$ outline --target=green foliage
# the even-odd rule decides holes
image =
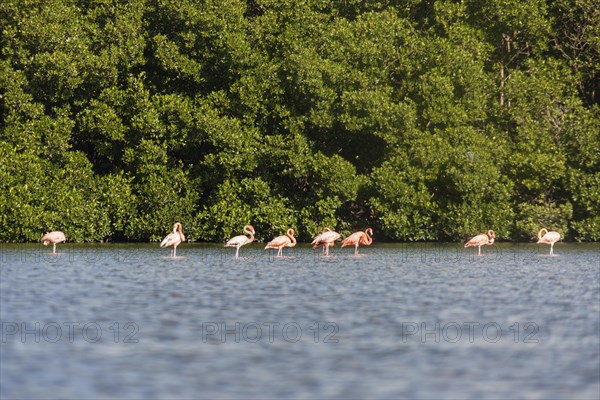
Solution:
[[[542,228],[559,232],[564,238],[568,233],[568,222],[572,215],[572,205],[568,203],[558,205],[551,203],[543,203],[541,202],[537,204],[523,203],[517,206],[517,220],[515,237],[524,240],[537,238],[538,231]]]
[[[375,225],[384,236],[392,239],[409,240],[435,240],[437,236],[437,230],[435,216],[440,214],[439,206],[433,199],[432,193],[429,192],[428,185],[432,180],[432,174],[425,171],[414,165],[408,164],[406,154],[390,159],[372,173],[373,185],[372,191],[377,194],[368,201],[375,213]]]
[[[0,151],[2,159],[11,159],[12,163],[4,163],[0,174],[2,184],[1,235],[0,240],[7,241],[35,241],[40,239],[44,232],[59,229],[64,231],[69,239],[75,241],[103,241],[116,232],[111,226],[119,227],[128,208],[114,201],[110,201],[99,178],[94,176],[91,165],[85,156],[79,152],[67,152],[59,166],[50,161],[39,157],[30,151],[18,152],[4,143]],[[113,193],[110,197],[116,198],[118,193]]]
[[[586,173],[582,171],[573,171],[570,181],[570,188],[573,195],[572,199],[574,204],[574,214],[577,214],[577,218],[572,222],[572,227],[576,232],[575,239],[581,241],[596,241],[600,240],[600,172],[590,173]]]
[[[577,233],[574,238],[579,241],[600,241],[600,216],[594,214],[594,216],[577,221],[573,221],[572,224],[573,228],[577,231]]]
[[[328,226],[344,233],[371,225],[380,240],[460,240],[492,228],[504,240],[529,240],[543,227],[559,231],[569,240],[600,241],[600,111],[598,78],[600,62],[600,12],[592,0],[543,0],[389,1],[179,0],[72,1],[4,0],[0,10],[0,241],[34,241],[51,228],[63,230],[71,241],[159,241],[179,220],[189,240],[224,241],[251,223],[262,241],[294,228],[304,242]]]
[[[298,225],[286,198],[272,194],[268,184],[260,179],[245,178],[238,182],[225,181],[217,188],[215,198],[199,216],[200,222],[205,228],[202,240],[223,241],[232,236],[242,234],[242,228],[247,224],[253,225],[257,233],[256,239],[261,240],[269,239],[275,235],[279,235],[288,228]]]

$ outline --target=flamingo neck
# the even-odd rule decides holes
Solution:
[[[254,234],[253,230],[251,230],[249,226],[245,226],[244,228],[244,232],[249,235],[249,240],[252,241],[254,240]]]
[[[291,240],[291,244],[294,245],[297,243],[295,237],[294,238],[294,233],[295,233],[293,229],[288,229],[287,234],[287,235],[290,239]]]
[[[373,243],[373,238],[370,236],[373,234],[373,230],[370,228],[366,230],[365,231],[365,235],[366,239],[365,239],[367,246]]]
[[[544,234],[548,232],[547,229],[543,228],[538,232],[538,239],[542,240],[540,239],[542,238]]]
[[[179,223],[175,223],[173,227],[173,233],[178,233],[182,242],[186,241],[185,240],[185,237],[182,231],[182,227],[181,223],[177,222]]]

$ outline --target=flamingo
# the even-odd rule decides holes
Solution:
[[[53,243],[53,254],[56,254],[56,245],[57,243],[66,242],[66,238],[65,234],[61,231],[54,231],[46,233],[41,240],[46,247],[49,243]]]
[[[326,256],[329,256],[329,247],[334,246],[334,242],[340,238],[340,234],[334,231],[329,228],[325,228],[321,234],[317,235],[314,239],[312,243],[313,244],[313,248],[322,247],[324,248],[324,252]]]
[[[160,245],[161,248],[173,246],[171,253],[172,257],[176,257],[176,249],[178,245],[186,240],[184,235],[182,231],[182,227],[181,223],[177,222],[173,226],[173,232],[167,235],[163,240]]]
[[[492,245],[494,242],[496,236],[493,230],[488,230],[487,234],[481,234],[474,237],[467,242],[464,246],[465,248],[471,246],[478,246],[478,255],[482,255],[480,251],[482,245]]]
[[[225,245],[225,247],[236,247],[236,252],[235,257],[238,258],[239,256],[239,248],[244,245],[245,245],[254,241],[255,229],[250,225],[246,225],[243,229],[244,232],[249,235],[249,237],[242,235],[236,236],[230,239]]]
[[[265,249],[273,248],[278,250],[277,257],[282,257],[282,251],[283,247],[294,247],[297,243],[294,236],[295,232],[294,229],[290,228],[286,231],[286,235],[276,237],[266,245]]]
[[[538,239],[539,239],[537,243],[546,243],[550,244],[550,255],[553,255],[553,247],[554,243],[560,240],[560,234],[557,232],[553,231],[549,231],[545,228],[542,228],[538,233]]]
[[[366,246],[371,245],[373,232],[372,228],[367,228],[364,232],[360,231],[354,233],[344,239],[342,243],[341,247],[352,245],[356,246],[355,247],[355,255],[358,255],[358,250],[359,244],[366,245]]]

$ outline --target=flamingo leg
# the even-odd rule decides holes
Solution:
[[[358,242],[355,246],[355,255],[358,255]]]
[[[236,247],[236,252],[235,257],[238,258],[239,258],[239,250],[240,246],[238,244]]]
[[[551,247],[550,251],[550,255],[553,255],[553,244],[555,243],[551,243],[550,245]]]
[[[481,246],[478,246],[478,255],[481,256]]]
[[[53,243],[53,254],[56,254],[56,243]]]
[[[277,255],[278,257],[282,257],[282,248],[281,246],[278,250],[278,254]]]
[[[173,251],[173,257],[176,257],[176,250],[177,246],[174,246]]]

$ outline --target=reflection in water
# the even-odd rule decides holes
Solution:
[[[62,245],[55,256],[41,245],[0,245],[1,398],[191,398],[308,398],[547,398],[554,397],[587,398],[598,397],[600,366],[598,328],[600,321],[600,245],[557,243],[554,258],[536,244],[495,244],[478,255],[475,248],[464,249],[461,244],[375,244],[354,255],[354,249],[334,247],[328,257],[304,244],[287,249],[282,258],[256,244],[246,246],[239,259],[221,245],[181,244],[174,260],[155,245],[126,244]]]

